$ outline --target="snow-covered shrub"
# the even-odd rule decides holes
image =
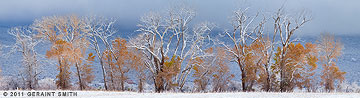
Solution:
[[[38,81],[39,85],[38,89],[43,90],[55,90],[57,88],[55,83],[54,79],[50,78],[45,78],[43,79],[42,79]]]
[[[241,83],[242,82],[231,80],[228,85],[230,85],[228,87],[228,91],[238,91],[242,90],[241,86],[242,88]]]
[[[151,84],[146,83],[148,82],[144,82],[144,91],[143,92],[147,93],[151,92],[155,90],[154,86]]]
[[[11,78],[5,77],[0,77],[0,90],[9,90],[10,86],[9,88],[9,82],[11,81],[7,80]]]
[[[195,83],[191,81],[187,81],[183,87],[181,92],[192,92],[197,91],[195,87]],[[210,90],[206,90],[203,92],[207,92]],[[208,88],[207,86],[206,88]]]
[[[10,90],[23,89],[24,85],[21,83],[25,83],[23,82],[22,81],[22,80],[18,78],[10,76],[3,76],[5,77],[1,77],[0,80],[0,89],[3,90]]]
[[[138,91],[138,85],[133,82],[134,81],[128,80],[124,83],[125,89],[127,91]]]
[[[348,82],[344,82],[340,84],[339,83],[338,89],[337,87],[336,92],[352,92],[359,93],[360,91],[360,87],[357,82],[352,82],[351,84]]]
[[[90,84],[88,85],[91,87],[92,87],[97,90],[101,90],[104,89],[104,83],[102,82],[96,81],[94,81]]]

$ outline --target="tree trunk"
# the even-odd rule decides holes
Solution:
[[[117,89],[118,88],[114,86],[114,75],[112,74],[114,74],[113,70],[113,66],[110,64],[112,63],[110,59],[108,57],[108,62],[107,60],[108,64],[108,65],[110,69],[109,68],[110,72],[110,76],[111,86],[110,88],[113,90]]]
[[[286,90],[284,86],[285,86],[285,82],[284,78],[285,80],[284,73],[282,67],[282,65],[280,65],[280,90],[281,92],[285,92]]]
[[[245,79],[246,79],[246,75],[244,71],[242,69],[242,75],[241,73],[242,79],[242,84],[243,92],[246,92],[247,91],[247,87]]]
[[[158,61],[160,60],[154,59],[154,62],[156,65],[155,64],[156,68],[156,73],[154,77],[154,83],[156,92],[159,93],[165,90],[164,86],[165,82],[165,80],[161,77],[163,76],[159,76],[159,73],[163,71],[162,69],[163,65],[163,62]],[[163,60],[162,58],[161,60]]]
[[[28,83],[27,87],[28,85],[28,89],[32,90],[33,88],[32,83],[33,85],[32,78],[33,78],[32,75],[33,77],[32,72],[31,66],[33,66],[29,64],[28,67],[28,78],[27,79]]]
[[[105,68],[103,60],[103,56],[102,58],[103,55],[101,55],[97,40],[96,36],[93,36],[94,42],[94,46],[95,46],[94,50],[95,50],[98,56],[102,70],[103,79],[104,83],[104,86],[105,90],[109,90],[108,89],[106,78],[107,75],[106,74]]]
[[[143,79],[141,78],[140,77],[138,86],[139,92],[143,92]]]
[[[265,67],[266,72],[266,76],[267,76],[266,80],[265,87],[264,86],[265,91],[269,92],[271,87],[270,84],[271,86],[270,81],[270,75],[267,63],[265,66],[266,68]]]
[[[164,81],[161,77],[157,79],[155,79],[155,82],[157,82],[155,86],[156,86],[155,91],[156,89],[156,93],[160,93],[165,90],[164,85]]]
[[[161,73],[159,72],[160,71],[162,70],[159,70],[158,72],[157,70],[157,73],[154,79],[155,89],[157,93],[159,93],[165,90],[164,85],[165,81],[162,77],[157,74]]]
[[[80,70],[77,62],[75,65],[76,65],[77,73],[79,81],[78,83],[79,83],[80,90],[83,90],[84,88],[81,77]]]
[[[242,87],[243,92],[246,92],[247,90],[245,78],[246,78],[246,74],[243,68],[243,67],[240,62],[241,61],[240,58],[237,58],[237,61],[240,68],[241,73]]]
[[[68,70],[70,69],[67,69],[67,64],[66,60],[61,60],[61,58],[59,58],[59,65],[60,63],[59,67],[59,71],[60,71],[57,77],[59,80],[56,81],[57,85],[57,87],[63,90],[69,89],[68,88],[72,85],[68,82],[70,81],[67,79],[69,77]]]
[[[285,60],[284,60],[286,45],[283,45],[282,54],[280,56],[280,61],[281,59],[280,64],[280,91],[282,92],[286,92],[287,90],[286,86],[285,88],[286,84],[285,70],[284,66],[285,68]]]
[[[103,77],[104,85],[105,90],[108,90],[107,84],[106,77],[105,67],[103,63],[102,58],[99,58],[102,70]]]
[[[111,88],[110,86],[111,90],[112,90],[116,89],[114,85],[113,75],[112,71],[110,73],[110,74]],[[111,70],[112,70],[111,68],[110,71]]]
[[[121,84],[120,82],[121,88],[122,89],[120,90],[125,91],[124,83],[125,79],[124,77],[124,73],[121,73],[121,82],[120,80]]]
[[[63,78],[63,73],[62,75],[63,71],[63,65],[61,61],[60,56],[58,60],[59,66],[59,75],[58,79],[59,77],[58,84],[57,86],[61,88],[59,89],[64,89],[65,87],[63,81],[64,83]]]

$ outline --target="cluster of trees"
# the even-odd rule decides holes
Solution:
[[[216,26],[212,23],[208,22],[203,22],[190,27],[189,25],[195,16],[195,12],[191,9],[185,8],[173,8],[164,13],[151,12],[141,17],[138,31],[140,34],[128,40],[121,38],[112,38],[116,31],[114,27],[115,20],[100,17],[56,16],[44,17],[38,20],[35,20],[33,24],[27,27],[14,27],[8,32],[16,38],[16,42],[12,50],[22,53],[24,70],[23,72],[26,82],[26,89],[36,89],[39,72],[39,62],[35,46],[42,42],[50,44],[45,54],[46,58],[57,62],[57,69],[59,72],[56,76],[56,84],[58,89],[70,89],[73,87],[71,79],[77,79],[76,85],[79,90],[93,89],[89,85],[94,79],[93,67],[96,60],[100,64],[102,72],[102,77],[105,90],[125,90],[125,84],[129,79],[129,72],[134,71],[138,84],[139,92],[143,91],[145,82],[150,81],[154,84],[155,92],[172,91],[183,91],[185,83],[190,79],[187,77],[193,77],[194,91],[205,92],[212,87],[212,91],[220,92],[228,90],[228,85],[236,75],[230,73],[229,66],[236,64],[239,68],[240,77],[242,91],[255,91],[255,86],[260,87],[264,91],[274,91],[287,92],[292,91],[296,88],[305,88],[309,91],[315,91],[318,83],[324,86],[326,91],[331,91],[335,89],[335,84],[344,81],[344,76],[345,72],[340,71],[336,63],[337,58],[341,55],[342,44],[332,36],[324,33],[316,43],[306,43],[302,44],[297,40],[292,38],[298,29],[310,20],[304,13],[296,17],[288,17],[281,8],[269,19],[265,17],[260,18],[258,14],[251,16],[247,13],[247,9],[234,11],[231,21],[232,29],[219,34],[219,36],[214,37],[209,35]],[[273,21],[273,32],[264,32],[264,27],[267,21]],[[322,65],[321,78],[320,82],[315,79],[319,77],[315,75],[318,65]],[[73,67],[77,71],[70,71]]]

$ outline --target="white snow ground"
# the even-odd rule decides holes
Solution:
[[[79,97],[88,97],[101,98],[105,97],[112,98],[360,98],[360,94],[358,93],[274,93],[254,92],[248,93],[244,92],[230,93],[144,93],[124,92],[105,92],[107,93],[101,92],[87,92],[90,94],[87,94],[79,92]]]
[[[231,93],[233,92],[227,93],[148,93],[126,92],[122,92],[100,91],[18,91],[0,91],[0,97],[5,97],[4,94],[5,92],[8,94],[11,92],[24,92],[24,96],[22,97],[30,97],[26,95],[29,92],[56,92],[54,96],[50,96],[49,98],[53,97],[62,98],[68,98],[66,97],[58,97],[57,94],[59,92],[77,92],[77,96],[73,96],[70,98],[75,98],[73,97],[80,98],[360,98],[360,93],[278,93],[256,92],[237,92]],[[38,96],[34,98],[46,98],[44,97]],[[10,97],[11,96],[7,95],[6,97]]]

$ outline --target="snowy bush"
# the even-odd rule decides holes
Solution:
[[[242,85],[241,87],[241,82],[232,80],[232,82],[231,80],[229,84],[228,88],[229,86],[228,91],[240,91],[242,88],[241,89]]]
[[[39,80],[39,83],[38,81],[39,85],[38,89],[43,90],[55,90],[57,88],[55,83],[54,79],[50,78],[46,78]]]
[[[4,76],[0,78],[0,89],[3,90],[12,90],[21,89],[25,86],[24,85],[20,83],[23,83],[21,79],[15,77],[9,76]]]
[[[147,93],[151,92],[155,90],[154,86],[152,84],[148,84],[146,81],[144,84],[144,91],[143,92]]]
[[[351,84],[348,82],[344,82],[340,84],[339,83],[338,89],[337,87],[336,92],[348,92],[359,93],[360,91],[360,87],[357,82],[352,82]]]

